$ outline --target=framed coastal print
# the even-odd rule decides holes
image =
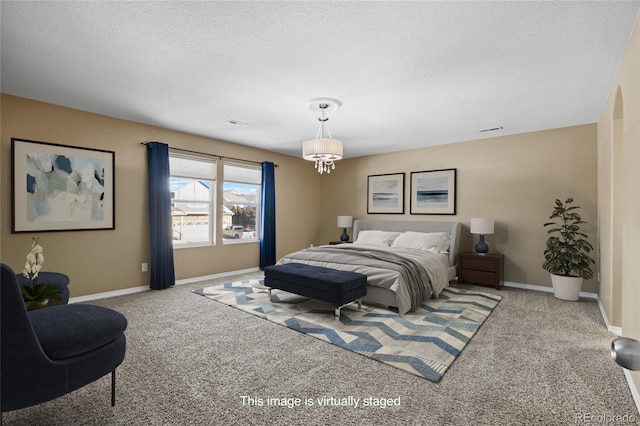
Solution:
[[[114,192],[115,152],[85,148],[22,139],[12,138],[12,233],[32,232],[115,229],[115,199]]]
[[[396,174],[369,175],[367,189],[368,196],[367,207],[367,213],[372,214],[380,213],[391,214],[404,214],[404,185],[405,173],[394,173]]]
[[[456,215],[456,169],[437,170],[416,172],[411,172],[411,187],[410,214],[431,214],[452,215]]]

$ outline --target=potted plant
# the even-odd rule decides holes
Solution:
[[[593,272],[590,265],[596,262],[588,254],[594,248],[587,240],[587,235],[580,231],[580,225],[585,224],[580,215],[576,211],[580,207],[572,205],[574,198],[568,198],[564,203],[558,199],[555,200],[555,207],[549,219],[555,220],[544,224],[545,227],[550,227],[548,231],[549,237],[546,243],[546,248],[544,252],[545,260],[542,266],[551,274],[555,297],[566,300],[578,300],[583,279],[589,279],[593,277]]]
[[[21,287],[21,291],[27,310],[39,309],[48,305],[50,300],[62,301],[61,291],[53,285],[35,285],[31,287],[27,286]]]
[[[37,285],[38,276],[44,262],[43,248],[39,244],[39,237],[33,237],[32,249],[27,256],[23,275],[32,281],[32,286],[22,286],[21,291],[23,299],[28,310],[32,310],[47,306],[50,300],[62,301],[62,293],[57,287],[50,285]]]

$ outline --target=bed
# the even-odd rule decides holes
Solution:
[[[365,303],[397,308],[401,315],[409,312],[431,297],[435,297],[455,278],[460,239],[461,226],[460,222],[442,222],[387,220],[366,220],[354,220],[353,231],[353,244],[326,245],[304,249],[288,254],[279,259],[277,264],[300,263],[362,273],[367,275],[367,294],[364,299]]]

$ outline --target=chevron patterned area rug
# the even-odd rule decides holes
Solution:
[[[270,300],[262,279],[231,282],[193,291],[198,294],[365,356],[437,383],[502,298],[496,295],[448,287],[443,291],[438,299],[430,299],[419,309],[401,316],[391,310],[365,305],[358,312],[356,303],[343,307],[339,322],[335,319],[333,305],[274,289]]]

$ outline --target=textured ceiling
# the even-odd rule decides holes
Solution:
[[[1,1],[1,88],[4,93],[298,156],[303,140],[316,136],[318,114],[307,109],[307,101],[320,96],[340,99],[342,107],[328,116],[331,134],[345,142],[345,158],[595,122],[599,118],[640,9],[640,1],[538,2],[253,2],[128,2],[27,2]],[[231,119],[250,124],[244,128],[226,123]],[[478,130],[503,126],[502,130],[484,133]]]

